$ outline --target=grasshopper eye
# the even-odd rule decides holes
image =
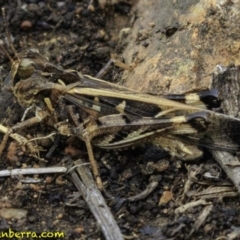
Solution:
[[[24,58],[26,59],[23,59],[19,65],[17,73],[18,78],[22,79],[26,79],[32,76],[35,70],[35,66],[33,65],[35,65],[34,61],[28,58]]]

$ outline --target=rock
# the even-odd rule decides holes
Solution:
[[[24,30],[28,30],[32,28],[32,23],[30,21],[26,20],[22,22],[20,27]]]
[[[210,75],[217,64],[227,65],[232,62],[239,64],[240,33],[238,30],[238,24],[240,20],[240,6],[239,1],[228,1],[210,0],[190,1],[142,0],[135,6],[138,16],[127,38],[122,40],[119,46],[127,45],[123,53],[123,56],[127,64],[135,63],[136,67],[131,71],[125,72],[122,79],[123,84],[130,88],[157,94],[164,93],[180,93],[195,90],[202,90],[211,87],[211,79]]]
[[[25,218],[27,214],[27,210],[14,208],[2,208],[4,209],[0,209],[0,216],[6,219],[13,219],[11,218],[20,219]]]

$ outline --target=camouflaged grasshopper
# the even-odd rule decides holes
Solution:
[[[217,98],[217,90],[211,90],[196,94],[158,96],[139,92],[89,76],[73,70],[66,70],[51,63],[34,48],[17,54],[12,44],[10,44],[15,56],[11,61],[12,67],[8,77],[10,82],[13,93],[20,105],[27,109],[31,107],[35,107],[35,117],[26,120],[14,126],[13,130],[41,122],[53,126],[61,134],[69,136],[74,135],[85,141],[93,173],[101,189],[102,185],[94,157],[92,145],[106,149],[116,149],[126,147],[145,142],[149,142],[163,148],[173,156],[185,160],[192,160],[202,157],[202,151],[198,146],[229,151],[237,151],[240,147],[238,136],[240,127],[240,119],[214,112],[208,109],[219,106],[220,102]],[[2,47],[7,54],[6,50]]]

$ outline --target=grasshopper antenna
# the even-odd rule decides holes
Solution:
[[[13,59],[7,51],[2,44],[2,42],[1,40],[0,47],[5,54],[9,59],[11,62],[12,63],[15,61]]]
[[[12,39],[11,39],[9,30],[6,18],[6,15],[5,8],[0,9],[2,10],[3,22],[5,29],[6,34],[10,48],[14,54],[14,56],[18,58],[18,55],[16,50],[13,44]],[[10,60],[11,62],[15,61],[13,59],[7,51],[2,45],[3,44],[0,44],[1,48],[6,55]]]

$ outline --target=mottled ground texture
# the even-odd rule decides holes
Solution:
[[[42,1],[34,0],[10,1],[0,0],[0,6],[6,8],[7,20],[15,48],[19,51],[31,48],[38,48],[43,55],[47,56],[52,63],[94,76],[108,61],[113,53],[120,59],[136,67],[131,71],[124,71],[115,67],[111,68],[104,78],[109,81],[121,84],[136,90],[157,93],[180,93],[210,88],[212,83],[211,74],[217,64],[227,65],[231,63],[239,64],[240,31],[238,25],[240,18],[238,1],[197,0],[189,1],[150,0],[132,1],[77,1],[70,0],[60,1],[54,0]],[[94,151],[106,189],[115,199],[104,196],[124,236],[129,239],[239,239],[239,199],[233,186],[219,165],[215,162],[210,153],[206,152],[204,158],[196,162],[184,162],[170,157],[160,149],[147,145],[115,152],[96,149]],[[76,197],[77,189],[68,178],[53,174],[34,176],[42,182],[29,184],[21,182],[23,176],[0,178],[0,231],[5,231],[10,228],[15,231],[63,231],[66,239],[104,239],[100,230],[87,205],[81,197]],[[88,157],[83,143],[77,139],[60,138],[57,149],[48,160],[45,156],[53,141],[41,143],[47,151],[40,156],[47,161],[39,161],[25,154],[23,149],[10,139],[1,159],[0,170],[13,168],[54,166],[63,164],[64,156],[69,155],[74,159]],[[7,126],[12,126],[20,120],[24,111],[18,104],[11,93],[2,91],[0,95],[0,122]],[[1,51],[0,58],[0,78],[2,89],[7,83],[7,77],[11,65],[9,59]],[[20,131],[25,136],[33,137],[50,134],[51,130],[40,124]],[[138,198],[129,198],[143,192],[154,181],[159,183],[151,193]],[[0,39],[6,42],[6,32],[0,17]],[[4,214],[6,209],[11,210],[8,215]],[[189,203],[194,205],[180,208]]]

